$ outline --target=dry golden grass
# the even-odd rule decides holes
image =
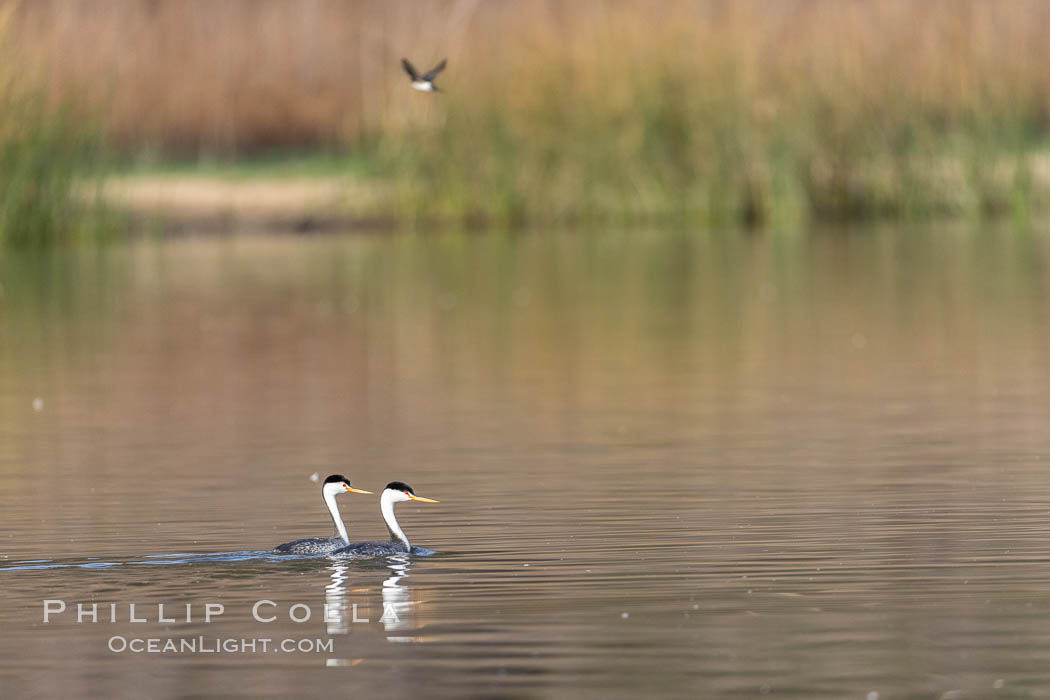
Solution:
[[[834,108],[825,127],[833,138],[837,126],[869,111],[919,106],[979,118],[1033,100],[1050,112],[1050,4],[1039,0],[930,0],[813,0],[504,2],[495,0],[384,1],[378,0],[36,0],[19,6],[15,29],[21,59],[41,67],[54,93],[90,99],[103,108],[112,134],[125,144],[212,149],[351,141],[367,131],[396,129],[421,118],[420,95],[409,92],[397,61],[404,55],[423,65],[449,55],[451,66],[442,81],[454,94],[497,95],[513,110],[546,107],[548,81],[559,81],[564,99],[601,94],[603,108],[630,113],[638,84],[672,66],[683,72],[684,100],[703,103],[711,92],[730,90],[752,106],[748,118],[772,120],[794,100],[826,99]]]
[[[474,3],[444,2],[427,4],[320,0],[200,0],[174,1],[134,0],[88,1],[42,0],[19,7],[16,36],[23,62],[41,69],[55,95],[74,95],[101,107],[113,136],[122,144],[227,151],[235,148],[339,142],[388,123],[407,102],[401,99],[405,82],[398,61],[404,53],[423,63],[449,52],[462,72],[463,32],[478,13]],[[482,13],[491,21],[500,11]]]
[[[756,221],[795,211],[849,216],[908,211],[1003,209],[1033,198],[1029,157],[1050,126],[1050,4],[1042,0],[720,0],[440,1],[374,0],[38,0],[19,6],[13,25],[20,62],[43,77],[52,93],[98,107],[115,142],[128,149],[228,154],[270,147],[365,146],[401,181],[404,209],[415,215],[516,217],[538,211],[568,216],[600,212],[631,216],[677,210]],[[449,57],[440,96],[410,91],[398,62],[405,55],[421,66]]]

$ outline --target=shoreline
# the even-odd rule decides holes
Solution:
[[[159,228],[166,232],[223,232],[233,230],[293,231],[303,233],[336,229],[383,229],[393,227],[396,217],[379,215],[386,190],[381,183],[350,176],[258,176],[235,178],[210,175],[121,175],[106,177],[97,193],[103,203],[127,217],[134,228]]]
[[[512,220],[494,219],[483,214],[448,217],[406,216],[397,214],[396,184],[375,176],[356,174],[282,174],[262,171],[237,174],[180,172],[124,173],[105,176],[96,189],[81,188],[80,198],[85,201],[95,199],[124,217],[132,230],[157,230],[167,233],[215,233],[254,231],[310,233],[335,230],[388,231],[425,222],[443,228],[454,226],[519,225],[533,218],[526,214]],[[940,211],[932,209],[919,216],[898,213],[882,214],[876,211],[855,217],[803,217],[796,221],[768,221],[757,228],[790,224],[881,221],[908,221],[912,220],[977,221],[1010,218],[1019,215],[1008,206],[990,210],[957,200],[968,195],[962,163],[943,162],[918,176],[940,194]],[[1046,212],[1045,206],[1050,200],[1050,154],[1043,151],[1026,155],[1030,201],[1020,216],[1039,220]],[[1001,199],[1008,204],[1012,169],[1004,161],[985,168],[985,175],[996,183]],[[597,215],[595,222],[639,223],[665,219],[680,222],[691,217],[687,214],[645,217],[620,216],[611,211],[607,216]],[[865,172],[864,178],[882,182],[893,176],[874,167]],[[559,223],[579,223],[588,217],[562,216]]]

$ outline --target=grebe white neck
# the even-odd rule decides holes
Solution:
[[[392,540],[401,542],[406,548],[410,550],[411,546],[407,537],[399,525],[394,512],[394,504],[397,502],[410,500],[403,492],[389,488],[385,489],[381,497],[381,511]]]
[[[335,535],[343,540],[344,542],[349,543],[349,539],[347,531],[340,514],[336,501],[336,496],[347,491],[342,482],[330,482],[323,485],[323,498],[332,518],[335,530]]]

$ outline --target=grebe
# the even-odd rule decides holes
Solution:
[[[347,546],[349,542],[348,534],[341,517],[336,502],[336,495],[346,492],[372,495],[372,492],[355,488],[351,486],[348,479],[342,475],[331,475],[326,478],[322,487],[323,500],[328,508],[334,524],[336,537],[317,537],[301,539],[283,544],[274,548],[274,552],[294,554],[326,554]]]
[[[435,92],[439,91],[438,87],[433,83],[434,78],[446,67],[447,59],[444,59],[438,64],[424,74],[420,75],[412,64],[407,59],[403,58],[401,62],[404,69],[411,79],[411,84],[414,89],[426,92]]]
[[[431,503],[439,502],[433,499],[416,496],[413,489],[405,483],[396,481],[388,484],[381,495],[381,511],[386,525],[391,537],[390,541],[382,542],[358,542],[336,550],[331,554],[341,556],[368,557],[385,556],[404,553],[419,554],[431,554],[431,550],[412,546],[398,523],[394,513],[394,504],[403,501],[413,501]]]

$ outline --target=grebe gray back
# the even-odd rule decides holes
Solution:
[[[365,494],[373,493],[352,487],[346,477],[342,475],[331,475],[326,478],[322,487],[323,498],[332,518],[335,530],[335,537],[317,537],[301,539],[279,545],[274,548],[274,552],[294,554],[328,554],[349,544],[348,534],[339,512],[336,502],[336,496],[345,492]]]
[[[404,532],[400,527],[394,513],[394,503],[408,501],[432,503],[439,502],[433,499],[416,496],[413,489],[405,483],[395,481],[387,485],[381,495],[381,511],[391,539],[385,542],[358,542],[336,550],[331,554],[339,556],[350,556],[359,558],[383,556],[406,553],[415,554],[431,554],[431,550],[412,546]]]

